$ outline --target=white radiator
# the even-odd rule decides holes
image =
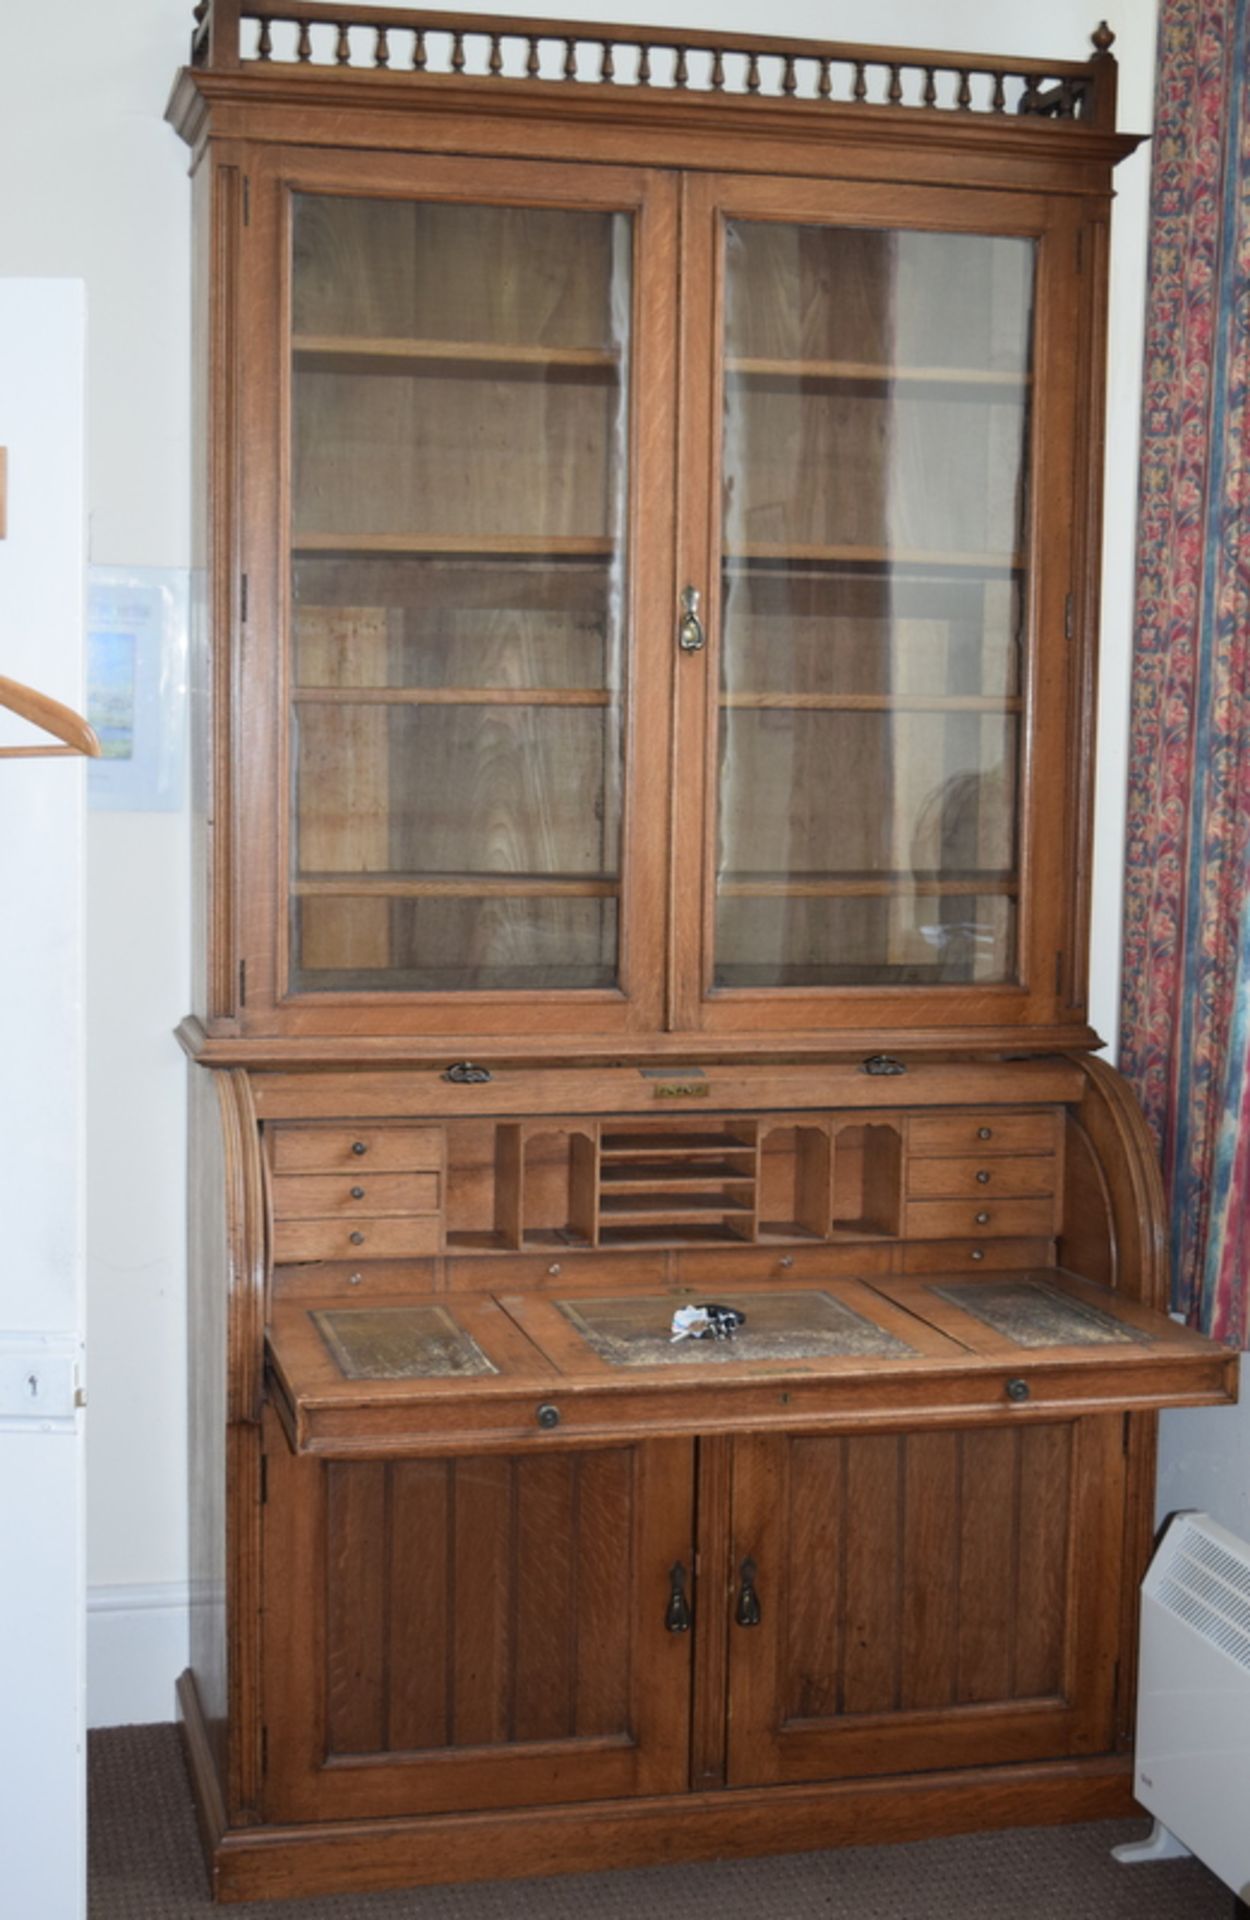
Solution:
[[[1156,1820],[1242,1897],[1250,1887],[1250,1547],[1202,1513],[1180,1514],[1169,1527],[1143,1583],[1135,1794]]]

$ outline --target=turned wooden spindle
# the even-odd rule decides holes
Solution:
[[[343,66],[350,64],[351,56],[351,44],[349,27],[347,23],[340,23],[338,27],[335,58],[338,65]]]
[[[866,66],[864,62],[856,61],[854,65],[855,75],[853,87],[853,99],[857,102],[864,103],[867,98]]]
[[[710,82],[712,91],[720,91],[724,89],[725,79],[722,49],[716,48],[713,53]]]
[[[256,57],[259,62],[270,62],[272,54],[271,22],[269,16],[260,16],[258,22],[259,29],[258,33]]]
[[[1006,104],[1005,83],[1005,76],[1001,73],[995,73],[991,101],[991,110],[996,113],[1004,113]]]
[[[566,81],[576,80],[578,69],[577,62],[576,43],[575,39],[570,38],[565,41],[565,56],[563,66],[563,76]]]
[[[428,57],[425,33],[419,29],[415,34],[412,63],[414,71],[424,72],[427,66]]]
[[[640,49],[636,80],[636,84],[640,86],[646,86],[650,84],[651,76],[650,50],[648,45],[643,44]]]
[[[685,88],[688,83],[688,73],[687,54],[684,46],[678,46],[676,53],[676,58],[674,70],[674,86],[679,89]]]
[[[956,99],[957,107],[961,110],[970,110],[972,103],[971,77],[968,69],[959,69],[959,82]]]
[[[462,31],[458,30],[453,33],[452,43],[451,64],[452,71],[458,74],[463,72],[466,64],[464,44],[464,35]]]
[[[498,76],[503,72],[503,63],[501,41],[501,35],[497,32],[490,35],[490,51],[488,63],[488,70],[491,75]]]
[[[746,81],[746,88],[749,93],[754,94],[760,90],[761,82],[759,63],[757,56],[753,51],[749,57]]]
[[[615,76],[615,67],[612,42],[606,41],[602,44],[599,78],[602,83],[611,83]]]
[[[928,66],[924,70],[925,78],[922,99],[924,105],[930,107],[937,106],[937,93],[935,71],[934,67]]]
[[[540,44],[538,38],[530,37],[528,41],[528,50],[526,64],[527,77],[536,78],[540,76]]]

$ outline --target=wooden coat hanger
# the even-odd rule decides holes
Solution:
[[[48,732],[63,745],[0,746],[0,758],[82,755],[99,758],[101,751],[99,740],[89,723],[71,708],[19,682],[0,675],[0,705]]]

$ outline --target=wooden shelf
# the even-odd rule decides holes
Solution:
[[[777,710],[849,712],[917,712],[1002,714],[1023,712],[1024,702],[1019,696],[967,695],[885,694],[780,693],[730,692],[721,695],[720,703],[723,708],[758,710]]]
[[[770,357],[738,356],[725,359],[726,376],[746,380],[800,380],[838,384],[931,389],[974,398],[995,399],[1026,394],[1033,381],[1028,373],[959,367],[919,367],[824,359],[796,360]]]
[[[516,874],[407,874],[384,872],[363,872],[350,874],[304,874],[292,881],[291,890],[296,897],[473,898],[576,897],[616,897],[620,882],[612,877]]]
[[[709,1132],[684,1134],[676,1132],[668,1135],[645,1133],[606,1133],[602,1135],[600,1145],[601,1159],[657,1158],[662,1155],[685,1157],[733,1154],[755,1155],[754,1141],[745,1141],[737,1137]]]
[[[531,371],[554,370],[584,370],[619,373],[622,356],[612,348],[550,347],[528,343],[462,342],[413,338],[296,334],[291,338],[293,361],[297,371],[357,374],[410,375],[447,367],[477,373],[493,367]]]
[[[845,566],[876,570],[933,568],[970,572],[990,576],[1003,576],[1024,570],[1025,560],[1021,554],[936,551],[837,544],[817,544],[774,542],[751,542],[724,548],[723,563],[727,568],[790,563],[806,567]]]
[[[659,1187],[680,1185],[682,1192],[704,1189],[720,1191],[727,1185],[752,1185],[754,1170],[737,1168],[725,1160],[697,1159],[689,1165],[657,1159],[615,1162],[601,1168],[601,1187],[606,1193],[638,1188],[654,1193]]]
[[[334,555],[343,556],[458,557],[477,558],[610,559],[617,550],[617,543],[606,537],[574,535],[501,535],[401,534],[303,532],[292,535],[291,550],[293,557]]]
[[[628,1224],[606,1224],[600,1229],[599,1243],[601,1248],[658,1247],[740,1246],[748,1244],[747,1237],[727,1225],[716,1226],[711,1220],[699,1223],[651,1224],[635,1221]]]
[[[804,874],[785,877],[728,873],[718,883],[718,895],[723,898],[815,897],[886,898],[913,895],[936,896],[1014,896],[1018,890],[1018,878],[1002,875],[927,877],[908,874]]]
[[[655,1189],[646,1193],[601,1193],[599,1202],[600,1214],[604,1221],[613,1220],[654,1221],[700,1219],[710,1216],[751,1215],[751,1203],[724,1193],[672,1192]]]
[[[301,686],[293,689],[292,698],[300,704],[357,706],[364,705],[389,706],[395,705],[571,707],[606,708],[620,701],[623,695],[616,690],[594,689],[567,689],[443,687],[335,687]]]

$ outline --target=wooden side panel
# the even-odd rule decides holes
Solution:
[[[317,1462],[281,1453],[271,1467],[266,1527],[267,1712],[270,1762],[268,1812],[272,1818],[357,1817],[591,1798],[684,1788],[689,1724],[690,1637],[664,1631],[670,1567],[691,1562],[692,1446],[682,1442],[418,1462]]]
[[[730,1630],[730,1785],[1053,1758],[1112,1749],[1112,1658],[1120,1565],[1124,1475],[1119,1420],[1111,1419],[846,1437],[741,1440],[734,1443],[733,1504],[734,1562],[756,1562],[761,1624]]]
[[[190,1655],[200,1706],[226,1812],[237,1825],[254,1821],[259,1784],[258,1649],[260,1373],[264,1314],[264,1214],[258,1140],[246,1074],[192,1069],[190,1083],[189,1329],[191,1582]]]

